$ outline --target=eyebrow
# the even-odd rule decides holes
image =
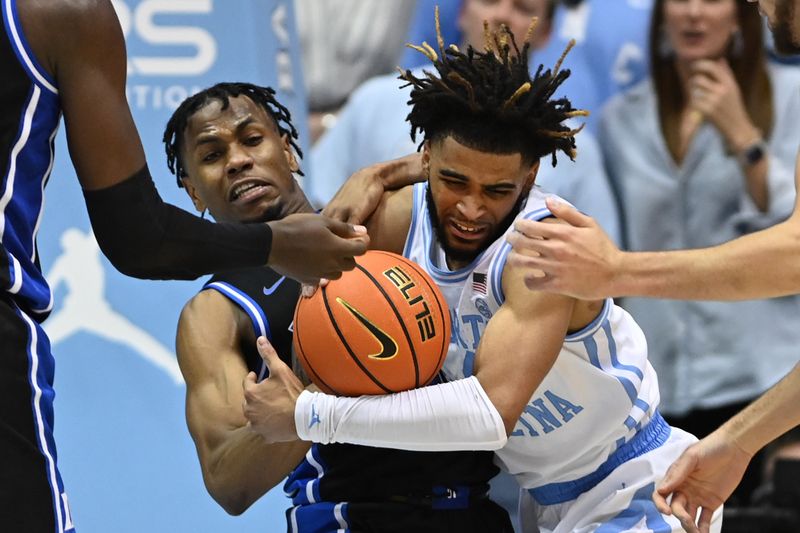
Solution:
[[[516,185],[512,183],[506,183],[499,183],[487,185],[482,186],[484,189],[495,190],[511,190],[516,189]],[[441,169],[440,172],[441,175],[456,179],[462,181],[469,181],[469,177],[455,171],[448,169]]]
[[[469,180],[468,176],[459,173],[452,170],[446,169],[441,169],[439,174],[449,177],[465,181]]]
[[[201,133],[195,140],[194,147],[195,149],[205,144],[213,143],[219,140],[219,136],[211,133]],[[256,122],[254,117],[248,116],[236,125],[235,130],[237,134],[248,126]]]

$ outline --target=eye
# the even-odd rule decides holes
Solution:
[[[219,152],[215,151],[213,151],[203,156],[202,161],[205,163],[210,163],[215,161],[219,158],[220,154]]]
[[[506,197],[511,194],[512,190],[510,189],[488,189],[486,192],[490,197],[495,198],[501,198]]]
[[[459,188],[464,186],[465,182],[461,180],[458,180],[446,177],[441,177],[440,179],[447,187],[452,188]]]
[[[245,144],[249,146],[255,146],[261,143],[263,139],[263,135],[255,135],[255,134],[247,137],[245,141]]]

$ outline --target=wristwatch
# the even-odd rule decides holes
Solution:
[[[753,142],[743,149],[737,154],[737,158],[742,166],[746,168],[753,166],[762,160],[767,154],[768,147],[763,138],[761,138]]]

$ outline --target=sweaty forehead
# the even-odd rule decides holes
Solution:
[[[232,130],[244,122],[255,123],[277,130],[277,126],[266,110],[246,96],[229,97],[227,107],[223,110],[223,101],[216,99],[211,99],[191,115],[187,121],[186,128],[187,139],[205,132],[210,132],[221,129],[228,129]]]
[[[432,142],[430,146],[431,160],[432,164],[440,168],[440,171],[450,172],[485,183],[513,180],[521,175],[522,165],[522,157],[520,153],[511,153],[505,154],[486,151],[464,143],[460,142],[451,136]]]

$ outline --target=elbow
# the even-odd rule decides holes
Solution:
[[[242,514],[251,506],[253,502],[249,500],[243,492],[230,487],[223,487],[206,482],[206,487],[209,493],[216,503],[228,514],[232,516],[238,516]]]
[[[498,401],[495,405],[503,425],[503,442],[501,447],[505,445],[508,439],[513,433],[522,413],[522,408],[515,405],[514,402],[506,402]]]
[[[504,445],[508,438],[512,434],[517,423],[519,419],[519,415],[514,416],[506,413],[501,413],[502,418],[505,432],[504,434],[505,438],[503,444]]]
[[[228,514],[232,516],[238,516],[242,514],[251,506],[254,501],[242,488],[240,484],[235,482],[231,483],[211,473],[204,473],[204,483],[209,494],[220,507]]]

